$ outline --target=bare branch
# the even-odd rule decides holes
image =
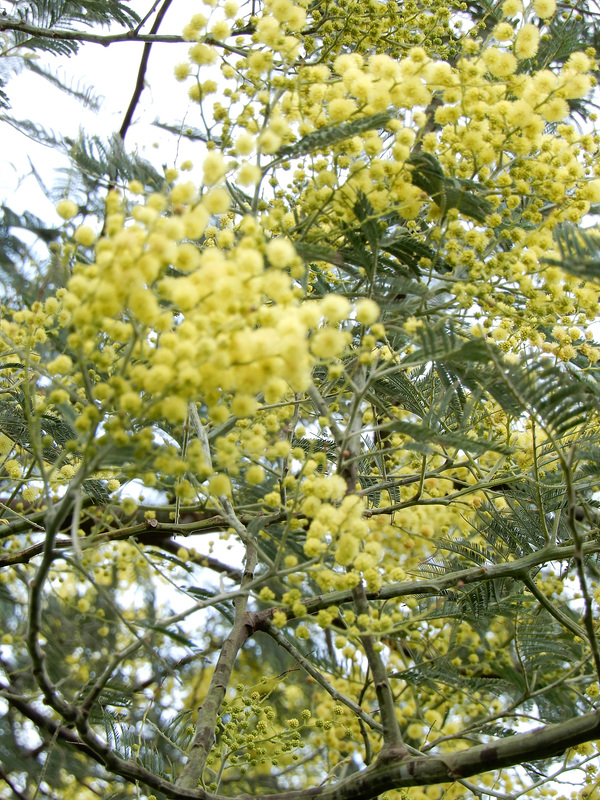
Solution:
[[[209,752],[213,745],[218,713],[227,690],[238,653],[244,643],[254,631],[254,623],[247,611],[247,595],[241,594],[234,600],[235,616],[231,631],[223,643],[205,700],[199,710],[194,739],[191,746],[187,762],[178,780],[177,785],[184,788],[196,788],[203,772]],[[252,581],[257,558],[255,548],[248,542],[246,549],[245,566],[240,588],[242,590]]]

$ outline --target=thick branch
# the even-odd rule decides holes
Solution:
[[[516,735],[440,757],[405,758],[403,749],[389,749],[370,767],[335,785],[320,786],[269,795],[269,800],[369,800],[390,789],[414,786],[434,785],[517,765],[532,759],[539,760],[556,756],[573,746],[600,738],[600,712],[595,712],[557,724],[545,726],[529,733]],[[210,794],[199,788],[192,789],[174,785],[133,762],[123,760],[106,744],[85,728],[80,731],[80,740],[68,728],[60,728],[59,737],[81,747],[82,751],[101,763],[110,771],[130,781],[138,781],[176,800],[226,800],[222,796]],[[34,722],[49,731],[54,731],[56,725],[0,686],[0,694]],[[248,800],[247,794],[232,800]]]
[[[121,34],[96,34],[81,30],[50,29],[36,26],[9,18],[5,19],[0,18],[0,31],[13,31],[23,33],[35,38],[51,39],[57,41],[66,41],[87,42],[107,46],[120,43],[134,43],[153,44],[157,43],[178,44],[188,42],[181,35],[152,33],[142,34],[132,30]],[[221,48],[227,51],[245,55],[244,51],[238,47],[228,45],[207,35],[203,40],[208,44]],[[254,30],[253,25],[249,24],[230,33],[232,37],[251,34]]]
[[[88,756],[99,763],[104,765],[104,760],[94,750],[83,743],[77,734],[70,728],[60,725],[56,722],[45,715],[31,705],[21,696],[13,693],[9,688],[0,683],[0,696],[14,708],[20,712],[23,716],[30,720],[40,729],[49,733],[60,741],[77,747],[78,751]]]
[[[537,566],[553,561],[561,561],[573,558],[576,549],[574,545],[549,546],[514,561],[466,569],[448,573],[440,578],[398,582],[385,586],[377,592],[366,592],[367,600],[387,600],[405,596],[418,595],[439,595],[448,589],[461,588],[470,584],[510,577],[520,579],[529,571]],[[343,590],[303,600],[309,614],[316,613],[321,609],[352,601],[352,590]],[[600,542],[595,540],[582,544],[582,551],[584,555],[600,552]],[[285,608],[289,620],[295,616],[291,608]]]

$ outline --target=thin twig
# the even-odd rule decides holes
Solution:
[[[335,700],[346,706],[372,729],[382,733],[383,726],[366,713],[359,705],[332,686],[329,682],[313,665],[282,633],[276,626],[269,622],[260,628],[272,637],[282,648],[286,650],[305,671]]]
[[[539,588],[533,579],[529,575],[523,576],[523,581],[533,596],[537,599],[541,606],[545,608],[557,621],[575,635],[583,640],[586,640],[586,631],[574,622],[565,614],[559,609],[555,607]]]

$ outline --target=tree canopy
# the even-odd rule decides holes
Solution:
[[[205,0],[182,31],[165,32],[171,0],[152,3],[142,12],[119,0],[9,2],[0,20],[1,121],[69,156],[68,187],[56,207],[62,226],[2,207],[0,265],[3,277],[0,359],[0,794],[6,800],[125,798],[324,800],[456,800],[460,798],[589,797],[597,791],[600,678],[600,368],[596,326],[600,294],[600,159],[594,100],[598,73],[598,6],[573,0],[478,2],[427,0]],[[51,59],[99,44],[136,53],[137,84],[119,131],[108,141],[83,129],[77,141],[11,116],[11,73],[28,68],[86,103],[90,94],[56,76]],[[193,141],[198,158],[159,168],[126,147],[153,48],[158,43],[184,49],[172,89],[192,102],[188,117],[158,123],[178,140]]]

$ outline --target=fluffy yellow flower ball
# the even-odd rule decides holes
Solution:
[[[539,47],[540,35],[539,29],[534,24],[526,24],[518,31],[515,43],[515,53],[518,59],[522,59],[531,58],[535,56]]]
[[[555,0],[534,0],[533,6],[536,14],[540,19],[545,19],[551,17],[555,13],[556,9],[556,4]]]
[[[56,211],[61,218],[68,220],[76,216],[78,212],[78,206],[72,201],[66,199],[59,202],[56,207]]]

